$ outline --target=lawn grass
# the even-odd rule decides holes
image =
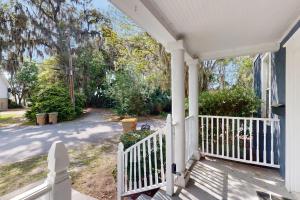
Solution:
[[[103,199],[102,197],[109,199],[115,199],[115,193],[114,180],[112,172],[115,168],[116,163],[115,158],[115,150],[112,143],[99,146],[91,145],[83,145],[80,147],[74,148],[69,150],[70,163],[69,170],[72,181],[72,187],[83,193],[90,195],[96,198]],[[5,165],[0,165],[0,196],[4,195],[27,185],[46,178],[48,170],[47,169],[47,155],[40,155],[27,160]],[[104,186],[110,181],[109,189]]]
[[[2,127],[13,124],[23,124],[24,122],[24,126],[27,122],[27,121],[24,115],[20,113],[16,112],[11,112],[13,113],[0,113],[0,127]]]

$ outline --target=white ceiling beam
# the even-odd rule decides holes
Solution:
[[[204,53],[198,56],[202,60],[204,60],[217,59],[235,57],[240,56],[251,55],[259,53],[261,53],[268,52],[273,51],[271,52],[279,50],[280,46],[279,42],[274,43],[263,44],[252,46],[248,46],[240,48],[231,49],[219,51],[210,52]]]

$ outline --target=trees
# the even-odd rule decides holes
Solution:
[[[10,85],[11,93],[12,94],[14,98],[16,103],[20,105],[26,105],[26,99],[30,97],[32,94],[32,92],[37,83],[38,72],[38,68],[37,67],[34,63],[27,61],[25,61],[24,64],[18,67],[19,68],[17,72],[8,80]]]

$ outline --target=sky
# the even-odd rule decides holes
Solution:
[[[114,6],[109,2],[107,1],[109,0],[94,0],[92,1],[93,3],[96,7],[97,8],[98,8],[103,11],[107,11],[108,10],[110,6]]]

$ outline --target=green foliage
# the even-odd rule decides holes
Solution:
[[[102,107],[112,107],[112,100],[106,95],[107,85],[107,72],[109,71],[108,66],[103,55],[102,51],[95,50],[86,48],[80,50],[78,57],[76,61],[75,88],[81,88],[87,98],[85,103],[89,106]]]
[[[126,133],[121,135],[120,140],[123,144],[124,145],[124,149],[126,149],[135,144],[141,140],[145,138],[153,133],[153,131],[147,130],[136,130],[138,131],[134,131]]]
[[[150,92],[149,99],[150,114],[159,114],[163,112],[170,112],[171,110],[171,101],[170,92],[168,91],[164,91],[159,88],[155,88],[154,90]]]
[[[13,101],[9,99],[8,100],[8,107],[9,109],[22,108],[22,105],[20,105]]]
[[[149,109],[147,105],[148,100],[147,96],[146,87],[134,74],[128,71],[118,71],[115,76],[115,80],[109,90],[109,92],[116,103],[115,108],[116,112],[120,115],[144,115],[149,113]]]
[[[245,57],[240,57],[236,59],[236,63],[239,67],[237,77],[237,85],[244,87],[250,88],[252,87],[253,79],[253,60],[254,58],[250,56],[243,56]]]
[[[82,113],[82,109],[84,104],[84,97],[80,95],[76,95],[77,100],[74,101],[76,105],[74,109],[71,103],[68,90],[60,85],[48,85],[50,86],[45,86],[39,89],[31,99],[31,105],[30,109],[26,113],[26,117],[31,120],[35,120],[35,115],[38,113],[43,113],[58,112],[58,120],[61,121],[71,120],[73,119]]]
[[[115,80],[113,81],[109,90],[110,97],[114,100],[115,105],[114,107],[116,111],[119,115],[139,115],[154,114],[158,114],[164,111],[169,112],[171,108],[171,101],[169,93],[158,88],[151,89],[146,83],[144,79],[139,77],[138,75],[132,72],[128,71],[120,71],[115,74]]]
[[[35,63],[25,61],[23,65],[20,65],[17,71],[12,76],[11,75],[9,80],[10,86],[10,93],[14,96],[16,103],[20,104],[21,105],[23,99],[23,102],[32,95],[32,92],[35,87],[37,83],[38,77],[38,68]]]
[[[240,87],[233,87],[235,88],[215,91],[205,92],[201,93],[199,100],[199,114],[203,115],[231,116],[248,117],[256,112],[260,104],[260,100],[256,97],[254,93],[251,89]]]

